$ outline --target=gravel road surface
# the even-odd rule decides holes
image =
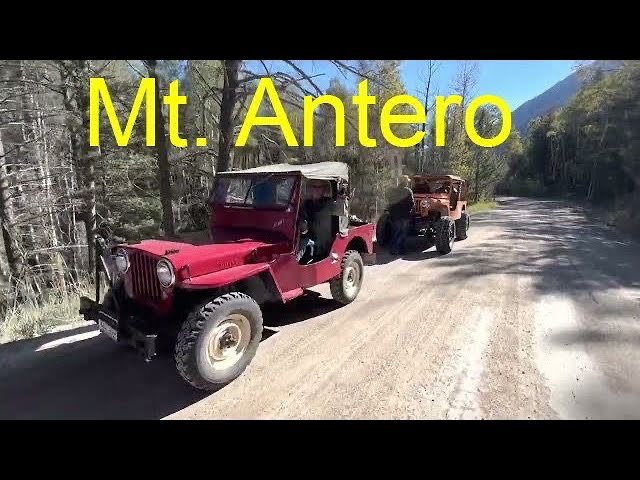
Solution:
[[[266,333],[254,361],[239,379],[209,396],[192,390],[177,376],[170,359],[157,359],[147,365],[135,354],[113,344],[90,326],[0,347],[0,418],[336,419],[439,419],[640,418],[640,244],[626,239],[607,228],[587,221],[581,211],[563,202],[502,198],[498,210],[473,216],[468,240],[457,242],[452,253],[442,256],[423,244],[402,257],[378,254],[378,265],[367,267],[361,295],[350,305],[338,308],[323,285],[305,297],[265,312]]]

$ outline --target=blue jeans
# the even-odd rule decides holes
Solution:
[[[392,254],[402,253],[400,254],[406,253],[406,242],[408,226],[409,222],[408,219],[397,219],[393,221],[393,234],[391,242],[391,247],[390,249]]]
[[[304,257],[306,256],[311,259],[314,255],[315,246],[315,242],[311,238],[307,237],[301,237],[300,242],[297,258],[298,262]]]

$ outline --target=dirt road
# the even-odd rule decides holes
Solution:
[[[606,228],[589,223],[580,212],[560,202],[502,198],[498,210],[473,216],[469,239],[456,243],[453,253],[441,257],[432,248],[399,257],[380,255],[378,265],[366,269],[365,284],[356,302],[338,309],[324,287],[316,290],[327,298],[303,298],[267,313],[265,320],[269,327],[256,357],[245,373],[231,385],[206,397],[184,386],[168,359],[145,364],[136,356],[97,336],[94,327],[16,345],[0,346],[0,418],[261,418],[379,418],[401,419],[560,418],[640,418],[640,244],[624,240]]]

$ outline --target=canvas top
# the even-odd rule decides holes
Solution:
[[[465,180],[461,177],[454,175],[431,175],[425,174],[423,175],[415,175],[411,178],[414,179],[436,180],[450,179],[449,180],[463,181]]]
[[[348,164],[341,162],[319,162],[308,164],[292,164],[284,163],[260,166],[248,169],[222,172],[218,175],[254,174],[267,173],[300,173],[306,178],[314,180],[344,180],[348,182],[349,174]]]

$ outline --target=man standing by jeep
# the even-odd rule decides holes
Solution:
[[[394,255],[406,253],[406,240],[409,223],[414,206],[414,198],[412,190],[409,188],[410,180],[408,176],[404,175],[399,177],[397,186],[390,192],[389,213],[392,224],[393,237],[392,235],[390,252]]]

